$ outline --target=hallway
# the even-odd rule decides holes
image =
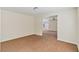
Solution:
[[[52,31],[46,30],[47,31],[43,31],[43,36],[47,37],[48,38],[56,38],[57,41],[57,32],[56,31]]]

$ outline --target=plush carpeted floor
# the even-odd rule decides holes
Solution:
[[[61,41],[58,41],[57,39],[56,32],[44,32],[43,35],[44,36],[32,35],[20,38],[17,38],[17,39],[4,42],[1,43],[1,51],[3,51],[6,52],[4,51],[11,52],[30,52],[28,51],[33,52],[77,52],[78,50],[77,46],[74,44],[69,43]]]

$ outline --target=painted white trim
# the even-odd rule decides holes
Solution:
[[[78,46],[78,52],[79,50],[79,44]]]
[[[19,38],[31,35],[34,35],[32,34],[28,34],[23,36],[18,36],[13,38],[3,39],[5,40],[0,40],[0,42],[3,42],[16,39]]]

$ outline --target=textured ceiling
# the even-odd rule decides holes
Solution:
[[[33,7],[4,7],[1,9],[5,9],[11,11],[23,13],[28,14],[41,14],[39,15],[44,14],[45,14],[53,12],[57,12],[61,11],[72,8],[73,7],[37,7],[39,8],[35,11],[34,12]]]

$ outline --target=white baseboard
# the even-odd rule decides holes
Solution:
[[[14,40],[14,39],[26,36],[32,35],[34,34],[29,34],[20,36],[12,37],[2,40],[0,40],[0,42],[6,42],[4,41]]]
[[[42,36],[44,34],[40,33],[36,33],[36,35],[38,35]]]

